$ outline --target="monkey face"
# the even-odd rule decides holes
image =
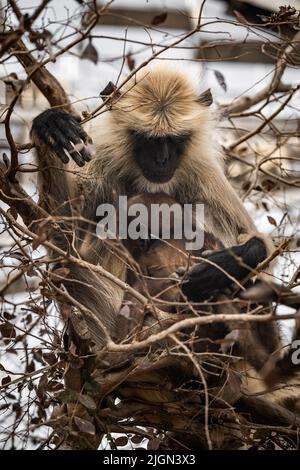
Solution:
[[[183,135],[151,136],[135,131],[130,131],[130,137],[132,144],[133,157],[142,172],[143,176],[149,181],[155,183],[166,183],[172,178],[181,161],[185,149],[191,136],[187,134]]]
[[[132,279],[129,279],[129,283],[138,291],[145,295],[149,294],[152,298],[156,297],[160,300],[166,302],[178,302],[182,301],[180,287],[180,279],[175,277],[175,273],[178,268],[186,267],[188,262],[188,258],[185,252],[184,243],[182,240],[171,240],[166,243],[161,240],[139,240],[132,242],[131,248],[135,244],[134,256],[142,272],[145,277],[143,279],[137,276],[132,275]],[[159,306],[164,310],[169,311],[173,311],[174,307],[171,305],[164,304]]]

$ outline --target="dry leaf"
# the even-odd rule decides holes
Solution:
[[[1,382],[1,385],[6,385],[10,383],[11,382],[11,378],[8,374],[8,376],[4,377]]]
[[[82,59],[86,59],[92,61],[96,65],[99,59],[97,49],[95,48],[90,40],[88,45],[86,47],[82,52],[80,58]]]
[[[240,23],[245,25],[249,25],[249,23],[246,18],[245,18],[243,14],[242,14],[238,11],[237,10],[233,10],[233,12],[239,22]]]
[[[56,356],[53,352],[48,352],[50,353],[44,353],[43,356],[44,361],[50,365],[54,365],[57,361],[57,357]]]
[[[223,89],[226,93],[227,89],[227,85],[225,81],[225,78],[221,72],[217,70],[214,70],[214,73],[217,80],[219,84]]]
[[[275,219],[273,217],[269,216],[267,216],[269,223],[274,226],[277,227],[277,223]]]
[[[91,396],[87,395],[79,395],[78,397],[78,401],[86,408],[90,410],[96,410],[97,406],[96,402],[94,400]]]
[[[79,431],[92,435],[96,434],[95,433],[95,426],[91,422],[75,416],[74,419],[74,421]]]
[[[165,12],[154,16],[151,22],[152,25],[157,25],[161,24],[166,21],[168,14],[168,12]]]
[[[130,71],[132,71],[135,67],[135,60],[132,55],[131,53],[128,53],[126,57],[126,59],[127,65]]]

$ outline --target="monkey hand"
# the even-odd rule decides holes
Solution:
[[[33,121],[31,132],[32,140],[37,146],[40,142],[45,145],[58,156],[63,163],[68,163],[70,156],[78,166],[82,166],[92,158],[88,145],[93,142],[91,140],[80,124],[73,115],[64,111],[55,109],[48,109],[37,116]]]
[[[242,245],[233,246],[229,248],[221,250],[209,255],[206,260],[198,264],[194,265],[184,277],[181,286],[183,294],[190,300],[195,302],[204,300],[213,295],[217,294],[222,290],[241,281],[261,262],[267,257],[267,250],[264,241],[258,237],[253,237]]]

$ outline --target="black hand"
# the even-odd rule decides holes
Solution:
[[[214,263],[225,271],[229,276],[216,267],[204,261],[192,267],[185,277],[181,286],[183,293],[189,300],[197,302],[205,299],[225,288],[229,287],[233,282],[231,277],[239,281],[243,280],[247,274],[266,258],[267,254],[265,243],[260,238],[254,237],[244,244],[231,247],[214,253],[206,258]]]
[[[61,110],[49,109],[40,114],[33,120],[32,129],[32,133],[38,137],[38,139],[48,146],[60,158],[63,163],[68,163],[69,158],[65,151],[67,151],[75,162],[80,166],[82,166],[92,158],[89,150],[86,144],[92,141],[72,114],[66,112]]]

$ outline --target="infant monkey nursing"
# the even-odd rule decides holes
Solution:
[[[184,280],[187,272],[194,266],[198,267],[205,263],[204,258],[214,252],[221,253],[224,247],[218,239],[204,230],[202,247],[192,251],[187,250],[187,243],[191,241],[184,237],[176,240],[174,230],[178,223],[174,214],[170,216],[170,238],[164,239],[156,237],[152,238],[149,232],[149,238],[136,240],[128,239],[123,242],[134,261],[128,272],[127,282],[135,289],[147,297],[151,296],[151,302],[160,309],[172,313],[191,313],[190,301],[201,302],[206,299],[218,300],[222,298],[222,291],[215,284],[214,289],[208,289],[207,294],[201,289],[201,294],[190,299],[184,289]],[[230,327],[221,322],[209,324],[204,324],[195,329],[195,336],[190,330],[185,332],[188,337],[193,336],[193,349],[199,351],[221,352],[221,344],[227,334],[231,331]],[[147,227],[151,227],[151,204],[165,204],[170,207],[175,203],[174,199],[164,194],[144,194],[133,197],[128,200],[128,212],[133,204],[142,204],[147,207],[147,211],[149,218]],[[197,310],[198,314],[220,313],[217,305],[206,305],[202,304],[193,304],[193,311]],[[193,219],[193,230],[195,232],[197,221]],[[159,228],[161,232],[162,219],[159,219]],[[128,216],[128,223],[132,220]],[[180,223],[184,223],[183,217]]]
[[[152,218],[151,206],[155,205],[160,206],[164,205],[171,209],[177,201],[165,194],[142,194],[128,199],[128,211],[134,204],[142,204],[147,210],[148,218],[149,236],[135,240],[131,239],[124,240],[125,246],[136,263],[136,269],[128,269],[128,283],[138,291],[155,299],[162,310],[178,312],[178,308],[174,304],[186,300],[185,292],[181,288],[184,283],[185,273],[195,264],[202,261],[198,258],[205,256],[213,251],[222,250],[223,244],[208,232],[204,232],[202,246],[196,250],[186,249],[191,240],[185,236],[183,212],[178,216],[175,211],[170,210],[168,219],[169,229],[168,237],[164,238],[162,232],[163,216],[161,212],[158,220],[159,236],[151,234]],[[192,230],[204,230],[200,227],[197,228],[197,222],[193,216],[192,223]],[[178,225],[183,236],[176,238],[176,229]],[[204,298],[203,293],[195,301],[200,301]],[[207,298],[213,293],[211,289],[207,293]],[[131,221],[130,215],[127,221]]]

